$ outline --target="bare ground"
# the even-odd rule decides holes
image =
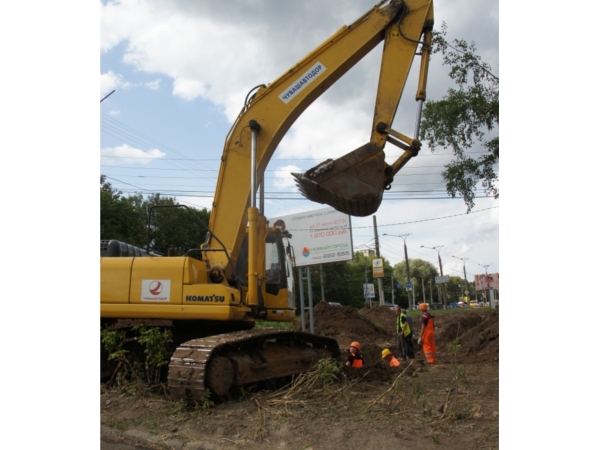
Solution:
[[[414,362],[404,362],[399,369],[386,367],[381,360],[381,350],[387,346],[395,355],[395,314],[385,307],[357,311],[350,307],[336,307],[321,303],[315,307],[315,332],[335,337],[343,350],[353,340],[361,342],[366,366],[360,369],[344,368],[337,382],[323,384],[318,370],[278,390],[263,390],[257,386],[236,393],[232,399],[213,406],[201,405],[190,406],[161,394],[135,394],[132,386],[108,389],[101,385],[101,420],[103,441],[152,448],[205,449],[281,449],[394,448],[499,449],[499,315],[497,311],[468,310],[436,316],[436,341],[438,349],[438,364],[425,364],[419,346]]]

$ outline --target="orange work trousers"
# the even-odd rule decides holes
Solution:
[[[434,321],[433,317],[430,317],[427,322],[425,329],[422,336],[422,343],[423,347],[424,355],[428,363],[436,363],[436,349],[434,331]]]

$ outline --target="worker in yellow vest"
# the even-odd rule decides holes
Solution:
[[[395,312],[397,316],[396,321],[397,343],[397,347],[400,353],[400,357],[404,360],[408,358],[414,358],[414,352],[412,348],[412,330],[406,316],[406,310],[402,309],[397,305],[395,309]]]

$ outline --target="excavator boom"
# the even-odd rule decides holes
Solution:
[[[390,185],[394,175],[409,159],[418,153],[419,143],[394,131],[391,127],[417,47],[422,44],[421,96],[423,101],[433,17],[432,0],[392,0],[378,4],[353,23],[343,27],[279,78],[267,86],[262,86],[245,105],[231,129],[225,143],[209,227],[217,232],[227,252],[216,252],[206,255],[212,265],[224,268],[229,264],[225,255],[237,256],[248,222],[248,210],[254,190],[262,182],[264,172],[278,144],[300,114],[344,74],[383,40],[384,45],[373,125],[370,142],[336,161],[328,160],[303,174],[295,174],[298,186],[306,197],[316,202],[329,204],[342,212],[357,216],[364,216],[374,213],[380,205],[384,189]],[[400,162],[389,166],[385,163],[383,149],[388,140],[406,150]],[[251,168],[253,143],[256,151],[255,158],[256,171],[253,180]],[[207,241],[206,248],[218,246],[212,237]],[[426,40],[419,41],[423,34]]]

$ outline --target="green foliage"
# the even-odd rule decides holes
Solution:
[[[411,280],[416,302],[419,303],[423,301],[423,282],[425,285],[425,291],[427,303],[431,303],[429,285],[430,281],[433,288],[432,293],[437,299],[437,291],[435,283],[435,277],[439,275],[437,268],[430,262],[420,259],[408,259]],[[406,264],[404,261],[396,264],[393,268],[394,279],[404,286],[406,282]],[[406,303],[401,303],[401,306],[408,306],[408,296],[405,289],[401,289],[399,294],[406,298]]]
[[[293,331],[295,329],[293,322],[286,322],[264,321],[259,321],[255,323],[255,328],[258,329],[275,328],[273,329],[289,330]]]
[[[337,302],[344,306],[348,305],[357,308],[363,307],[365,302],[363,291],[363,284],[365,281],[365,269],[369,283],[373,283],[371,272],[371,260],[360,253],[356,253],[352,261],[339,262],[323,264],[323,276],[325,292],[325,300],[328,302]],[[322,297],[321,293],[320,272],[320,265],[316,265],[307,267],[302,270],[311,270],[311,277],[313,289],[312,295],[314,304],[319,302]],[[296,292],[296,301],[300,300],[297,271],[295,272]],[[388,261],[384,260],[384,270],[387,270],[387,277],[391,276],[391,268]],[[303,281],[303,288],[305,303],[307,304],[308,293],[306,281]],[[390,298],[389,286],[386,286],[387,290],[386,294],[386,298]]]
[[[476,54],[475,43],[456,38],[451,46],[446,40],[447,26],[443,23],[441,32],[434,32],[432,47],[432,54],[441,53],[443,57],[443,64],[452,67],[449,74],[459,89],[450,88],[440,101],[428,101],[423,110],[423,118],[421,126],[421,139],[429,144],[432,151],[439,146],[452,149],[456,157],[442,173],[448,193],[454,198],[457,194],[462,196],[469,211],[473,208],[476,186],[481,182],[485,193],[499,198],[498,178],[495,167],[499,159],[499,80],[491,71],[491,67]],[[488,153],[476,159],[466,153],[476,143],[480,144]]]
[[[320,380],[323,384],[328,384],[333,383],[338,381],[341,368],[339,362],[329,358],[325,359],[322,359],[318,361],[315,371],[317,373]]]
[[[150,249],[165,255],[172,248],[176,254],[181,255],[191,249],[198,248],[204,240],[206,233],[206,229],[198,219],[207,226],[211,214],[205,209],[190,208],[193,215],[186,208],[162,208],[162,206],[171,206],[178,205],[175,198],[162,197],[159,193],[150,195],[146,199],[140,194],[128,196],[122,196],[122,192],[113,189],[110,183],[106,181],[106,177],[102,175],[100,179],[100,194],[101,198],[100,207],[100,239],[116,239],[141,248],[146,248],[148,241],[148,215],[152,206],[161,206],[152,210],[150,225]],[[194,256],[199,257],[197,252]]]
[[[123,352],[123,345],[125,341],[126,336],[126,332],[123,330],[110,330],[103,329],[101,332],[101,341],[105,348],[109,354],[109,359],[115,354],[119,352]]]
[[[462,301],[462,297],[464,297],[465,285],[464,278],[456,276],[450,276],[449,281],[446,285],[446,291],[447,295],[448,303],[453,302],[457,302]],[[474,288],[474,283],[468,283],[467,288],[471,294],[475,291]]]
[[[172,343],[172,331],[155,327],[146,327],[140,324],[131,330],[138,336],[127,339],[127,334],[125,330],[101,330],[101,342],[108,354],[108,361],[116,362],[113,375],[108,384],[116,384],[122,387],[131,395],[142,392],[147,388],[151,389],[162,382],[162,368],[168,365],[172,351],[170,344]],[[142,351],[136,351],[136,345],[141,346]]]
[[[113,374],[109,384],[114,383],[120,387],[127,386],[129,379],[138,379],[136,371],[130,360],[131,356],[129,350],[124,348],[126,340],[126,332],[123,330],[109,330],[103,329],[101,332],[101,342],[108,354],[107,360],[115,363]]]
[[[168,364],[171,356],[171,352],[169,344],[172,342],[172,331],[167,329],[162,330],[158,327],[146,327],[142,325],[138,325],[132,329],[140,334],[137,340],[144,348],[144,367],[148,370],[159,368]]]

